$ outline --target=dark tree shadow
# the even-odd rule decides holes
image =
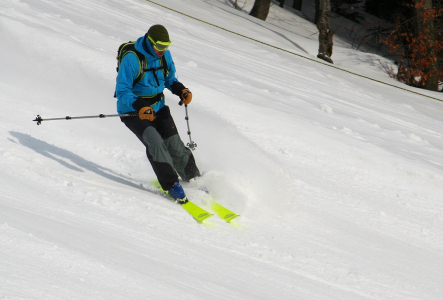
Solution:
[[[47,143],[41,140],[35,138],[27,134],[13,131],[10,131],[11,136],[17,138],[20,144],[33,150],[38,153],[59,163],[65,167],[74,171],[80,172],[84,172],[84,169],[88,170],[115,182],[145,191],[153,193],[152,191],[142,187],[141,185],[131,182],[128,177],[125,178],[124,176],[85,159],[69,151]]]

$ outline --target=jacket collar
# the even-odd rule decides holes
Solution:
[[[158,57],[155,53],[152,46],[147,41],[147,33],[145,36],[138,38],[135,44],[135,48],[140,52],[145,55],[145,56],[154,58],[158,58]]]

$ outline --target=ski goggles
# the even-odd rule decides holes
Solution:
[[[157,41],[157,42],[152,39],[152,38],[148,36],[149,41],[150,41],[155,49],[161,52],[166,51],[171,44],[173,42],[169,41],[167,42]]]

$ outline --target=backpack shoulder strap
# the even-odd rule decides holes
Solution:
[[[129,43],[124,43],[119,47],[118,52],[117,60],[118,60],[117,72],[118,72],[120,64],[123,59],[124,56],[129,53],[134,53],[136,56],[138,60],[139,64],[139,72],[134,81],[133,85],[134,85],[140,81],[141,81],[143,77],[146,70],[146,59],[144,55],[137,50],[136,50],[135,46],[135,42],[127,42]]]
[[[158,85],[160,85],[156,72],[159,70],[162,70],[164,75],[165,80],[166,78],[169,73],[168,68],[164,55],[158,60],[160,60],[160,67],[147,69],[146,67],[143,71],[146,72],[152,71],[157,84]]]
[[[161,59],[161,63],[163,70],[164,75],[165,79],[167,77],[169,72],[168,67],[165,56],[163,55]]]

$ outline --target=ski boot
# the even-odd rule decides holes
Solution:
[[[168,190],[168,192],[169,196],[173,198],[178,204],[184,204],[189,201],[188,200],[182,187],[179,182],[176,182],[171,189]]]

